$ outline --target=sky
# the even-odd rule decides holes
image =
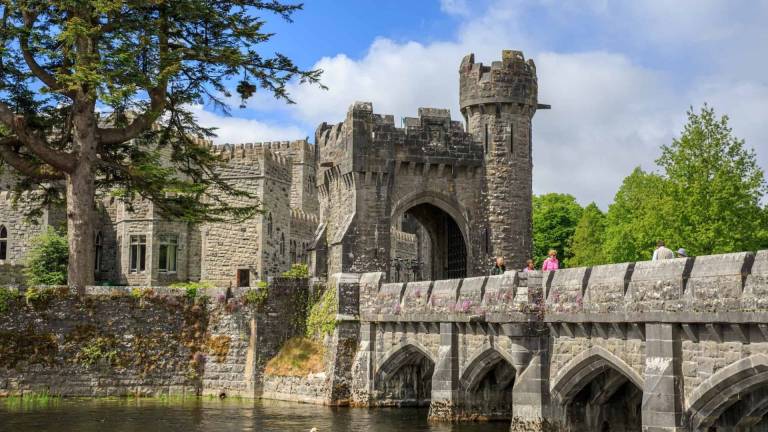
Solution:
[[[552,109],[537,112],[533,120],[534,171],[533,187],[536,194],[555,192],[573,194],[582,205],[593,201],[606,210],[623,179],[637,166],[654,171],[660,145],[670,144],[685,123],[687,110],[708,103],[720,114],[728,114],[734,134],[755,150],[763,171],[768,165],[768,1],[662,0],[407,0],[398,1],[306,0],[302,11],[297,12],[292,23],[268,15],[266,29],[276,35],[262,48],[265,55],[276,51],[291,57],[300,67],[323,69],[322,81],[329,90],[293,83],[288,88],[296,104],[288,105],[259,92],[242,110],[234,99],[230,117],[204,104],[193,109],[202,125],[218,127],[216,144],[313,138],[317,124],[342,122],[349,106],[356,101],[372,101],[375,112],[399,117],[416,116],[419,107],[449,108],[454,119],[461,120],[458,104],[458,66],[464,54],[475,53],[476,61],[487,63],[500,59],[502,49],[520,50],[537,64],[540,102],[552,105]]]

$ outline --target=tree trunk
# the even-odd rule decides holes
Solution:
[[[95,135],[96,129],[96,123],[93,111],[93,103],[76,104],[73,120],[73,146],[77,155],[77,165],[73,171],[67,174],[67,230],[69,250],[68,271],[68,285],[81,295],[85,294],[85,287],[94,283],[94,239],[96,229],[94,213],[95,188],[94,167],[96,159],[97,140]]]
[[[85,291],[85,287],[94,283],[94,237],[95,233],[94,220],[94,198],[95,186],[90,164],[81,161],[73,172],[67,175],[67,230],[69,250],[68,269],[68,283],[69,287],[77,290],[78,294],[82,295]]]

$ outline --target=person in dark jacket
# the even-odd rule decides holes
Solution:
[[[499,275],[503,274],[506,270],[503,257],[497,257],[495,261],[495,265],[494,266],[491,270],[491,275]]]

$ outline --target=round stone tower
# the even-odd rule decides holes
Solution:
[[[487,219],[480,235],[481,249],[490,267],[494,256],[505,256],[508,269],[520,269],[531,255],[532,249],[532,159],[531,120],[537,108],[549,108],[538,104],[537,97],[538,88],[535,64],[531,59],[526,61],[521,51],[503,50],[501,61],[495,61],[489,66],[474,62],[474,54],[465,56],[460,67],[460,107],[469,131],[484,148],[485,181],[484,200]]]

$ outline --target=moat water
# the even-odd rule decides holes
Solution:
[[[101,432],[208,431],[224,432],[235,431],[310,431],[313,427],[319,432],[365,431],[370,432],[480,432],[508,431],[509,423],[428,424],[427,419],[427,410],[416,408],[388,409],[370,409],[336,408],[283,402],[231,400],[198,400],[176,401],[124,399],[54,399],[46,401],[23,401],[16,399],[0,400],[0,431],[26,432],[55,431]]]

